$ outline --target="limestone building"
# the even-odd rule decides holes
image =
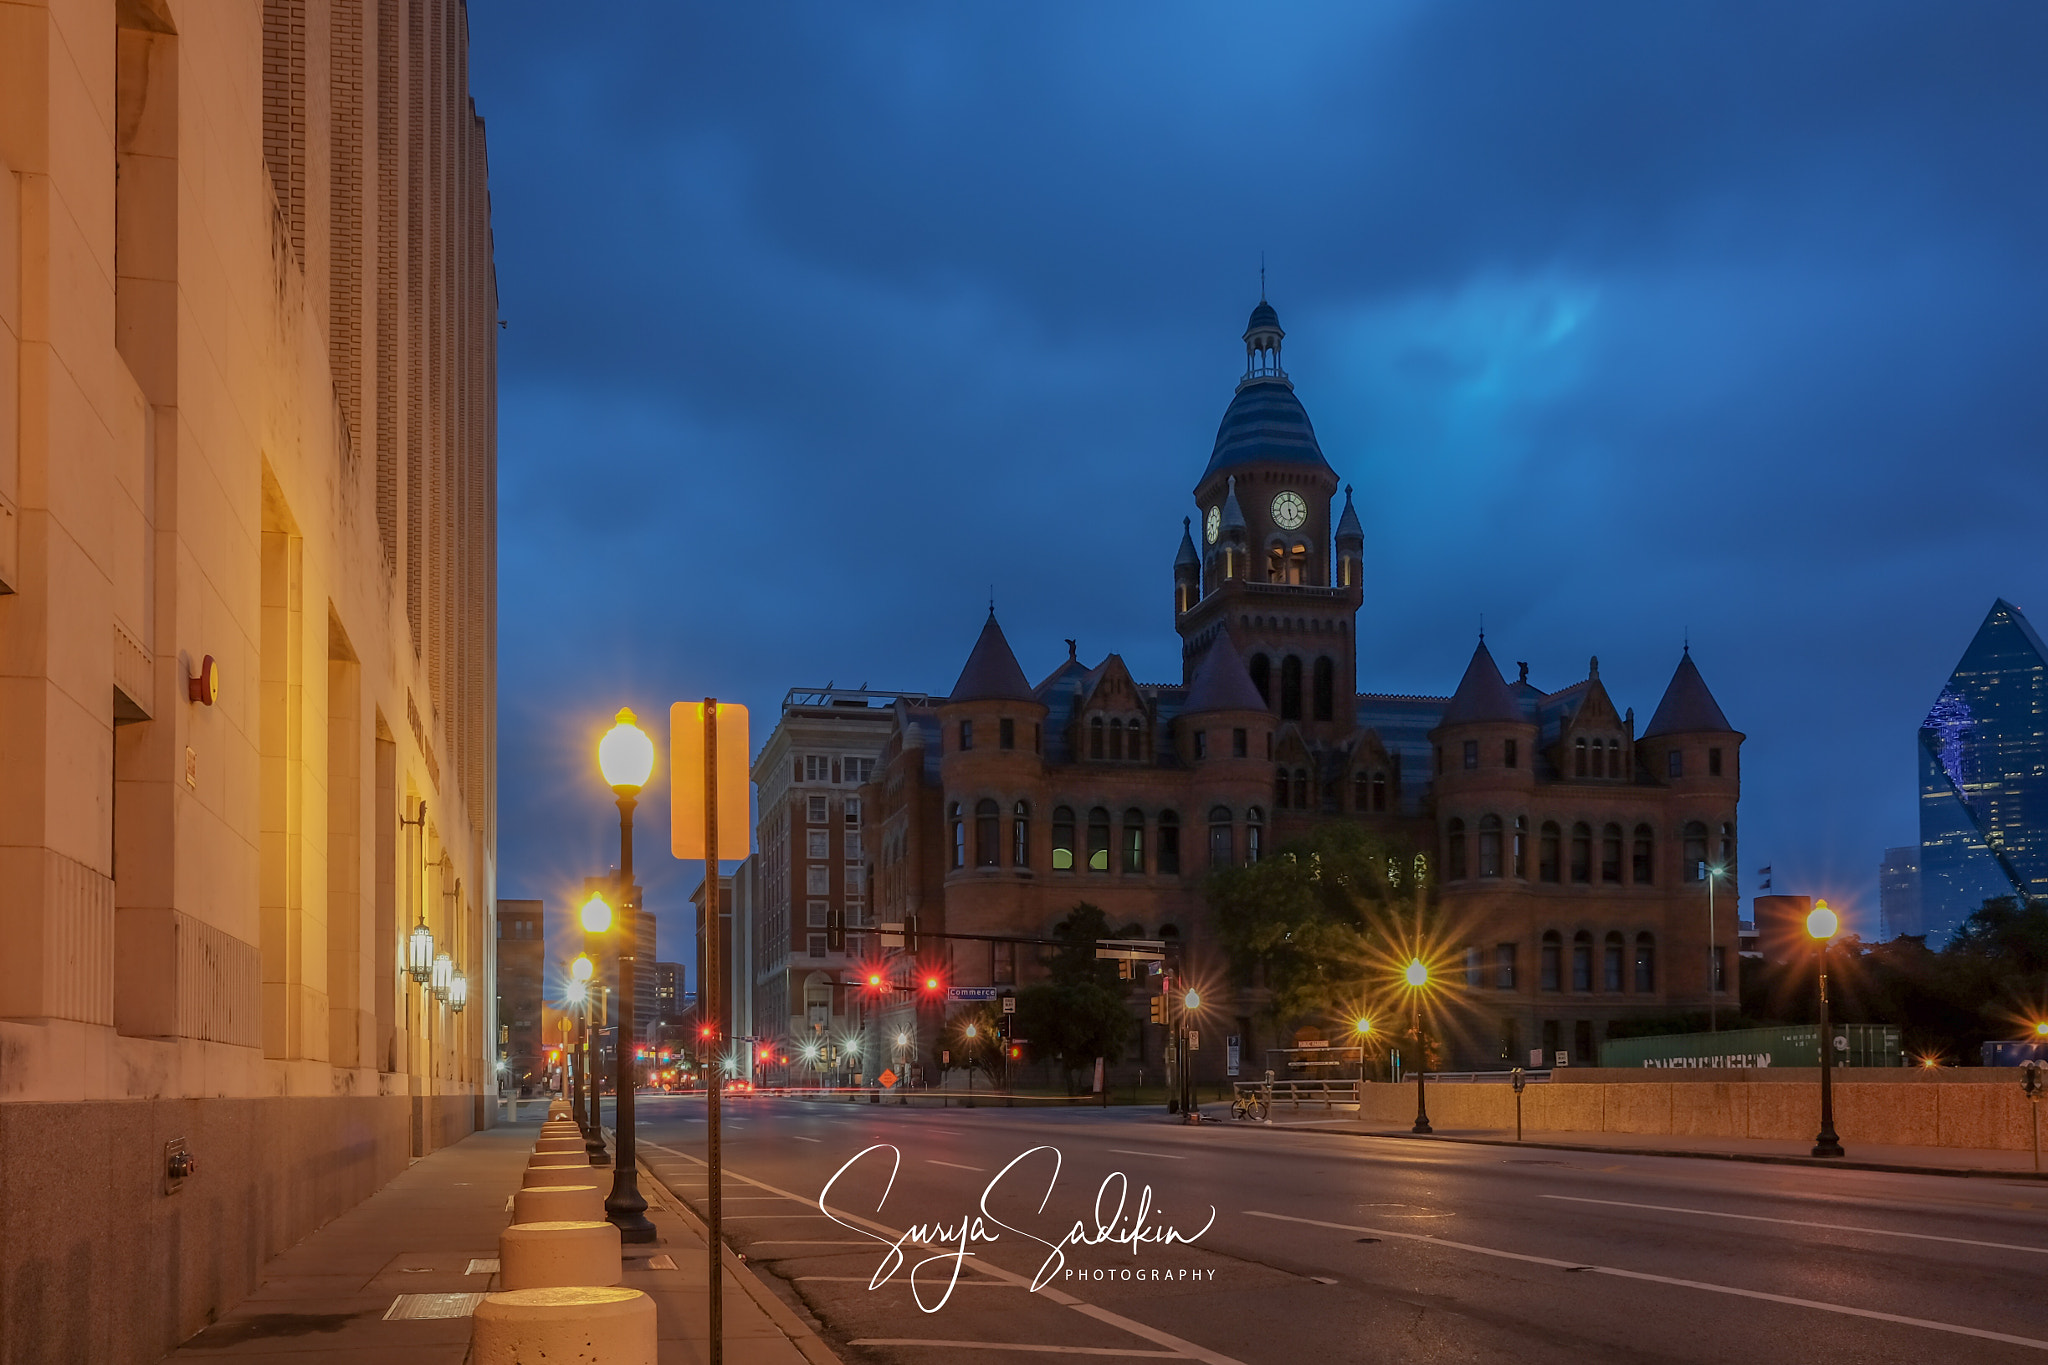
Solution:
[[[266,1258],[377,1189],[409,1161],[490,1121],[495,1053],[495,301],[483,126],[466,92],[466,15],[460,0],[20,0],[0,5],[0,944],[0,1149],[45,1154],[0,1174],[0,1287],[10,1359],[152,1361],[244,1294]],[[404,970],[415,926],[447,957],[419,983]],[[181,1144],[198,1168],[177,1179],[167,1150]]]
[[[1357,620],[1375,580],[1368,527],[1325,456],[1280,361],[1283,333],[1273,307],[1261,301],[1244,335],[1248,366],[1193,490],[1195,502],[1173,566],[1173,626],[1182,638],[1183,676],[1167,683],[1138,680],[1116,653],[1085,664],[1070,640],[1066,660],[1031,683],[991,611],[948,697],[895,700],[873,780],[860,791],[875,918],[889,924],[915,915],[924,934],[983,935],[929,945],[956,986],[1026,984],[1037,970],[1034,949],[992,939],[1043,937],[1079,901],[1182,945],[1190,960],[1223,966],[1202,884],[1212,868],[1259,859],[1320,821],[1356,821],[1419,849],[1438,881],[1455,978],[1444,1024],[1453,1064],[1505,1067],[1562,1051],[1588,1065],[1612,1020],[1706,1009],[1710,988],[1733,1001],[1739,743],[1687,652],[1646,727],[1608,695],[1594,659],[1584,677],[1555,688],[1503,677],[1483,639],[1454,689],[1423,695],[1372,695],[1356,691]],[[1248,995],[1220,1006],[1207,1027],[1240,1037],[1246,1059],[1279,1042]],[[934,1009],[916,1012],[926,1055],[936,1055]],[[1157,1062],[1164,1039],[1139,1028],[1137,1058]],[[1220,1075],[1224,1050],[1211,1045],[1196,1064]],[[1710,885],[1721,899],[1709,942]]]

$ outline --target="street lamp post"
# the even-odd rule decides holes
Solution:
[[[1811,1154],[1815,1157],[1842,1157],[1844,1150],[1834,1129],[1831,1089],[1832,1055],[1833,1051],[1828,1009],[1827,974],[1827,953],[1829,942],[1839,927],[1839,918],[1823,900],[1818,900],[1807,919],[1805,927],[1818,944],[1818,981],[1820,1066],[1820,1129]]]
[[[1410,991],[1417,1052],[1416,1080],[1417,1094],[1417,1114],[1411,1131],[1418,1134],[1431,1134],[1433,1130],[1427,1115],[1424,1083],[1426,1067],[1421,1019],[1422,990],[1428,983],[1428,969],[1420,960],[1410,961],[1404,972],[1404,979]]]
[[[1361,1017],[1354,1023],[1354,1031],[1359,1051],[1358,1103],[1362,1111],[1366,1078],[1367,1056],[1367,1041],[1372,1031],[1371,1019]]]
[[[1182,1116],[1184,1123],[1200,1123],[1199,1103],[1192,1068],[1191,1046],[1194,1040],[1194,1023],[1201,1005],[1201,997],[1196,989],[1188,989],[1181,1000],[1181,1045],[1179,1054]]]
[[[615,1087],[616,1153],[614,1185],[606,1203],[607,1218],[617,1226],[624,1242],[643,1243],[655,1241],[657,1231],[646,1215],[647,1202],[638,1190],[634,1115],[637,1039],[633,1037],[637,923],[629,892],[634,880],[632,819],[638,793],[650,777],[654,754],[652,742],[638,727],[631,710],[622,708],[599,746],[599,763],[606,782],[614,791],[620,818],[620,875],[626,903],[621,905],[616,957],[619,964],[619,1005]]]
[[[604,1021],[601,1015],[593,1017],[594,1003],[602,984],[596,979],[593,953],[598,950],[599,937],[612,925],[612,910],[600,895],[593,894],[580,911],[580,921],[585,933],[585,953],[578,958],[574,968],[578,980],[585,983],[583,1079],[587,1110],[583,1120],[588,1158],[593,1166],[602,1167],[610,1164],[611,1159],[606,1149],[601,1121],[600,1086],[598,1080],[599,1028]]]
[[[1710,1033],[1717,1032],[1717,1007],[1720,984],[1718,980],[1715,934],[1715,884],[1725,871],[1725,865],[1711,864],[1706,867],[1709,896],[1707,963],[1707,976],[1710,1022]]]

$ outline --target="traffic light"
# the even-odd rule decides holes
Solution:
[[[828,911],[826,930],[827,950],[834,953],[844,952],[846,945],[846,924],[844,910],[833,909]]]
[[[913,955],[917,953],[919,946],[918,916],[908,914],[903,921],[903,951],[907,954]]]
[[[935,974],[925,974],[922,983],[924,995],[929,999],[935,999],[943,993],[943,984],[939,976]]]
[[[1118,959],[1117,963],[1119,980],[1129,981],[1132,977],[1132,963],[1127,959]]]
[[[866,976],[866,986],[868,990],[879,993],[883,989],[884,981],[883,976],[880,972],[870,971]]]
[[[1150,998],[1150,1023],[1165,1025],[1168,1021],[1167,1017],[1166,998],[1162,995],[1155,995]]]
[[[1015,1061],[1023,1060],[1023,1048],[1021,1044],[1011,1044],[1008,1049],[1008,1056],[1010,1060]]]

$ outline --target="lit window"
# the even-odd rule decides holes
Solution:
[[[1247,810],[1246,825],[1246,859],[1249,864],[1261,861],[1263,849],[1263,813],[1258,807],[1252,807]]]
[[[1075,863],[1075,815],[1071,808],[1062,806],[1055,809],[1052,826],[1052,867],[1055,872],[1073,872]]]
[[[1142,875],[1145,870],[1145,825],[1143,812],[1135,807],[1125,812],[1122,825],[1123,871],[1128,874]]]

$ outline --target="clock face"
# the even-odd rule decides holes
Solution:
[[[1220,508],[1212,506],[1207,512],[1205,518],[1205,531],[1207,542],[1213,545],[1217,540],[1220,533]]]
[[[1275,523],[1283,529],[1291,531],[1300,527],[1307,518],[1307,507],[1300,495],[1292,491],[1284,491],[1275,496],[1272,505],[1272,513]]]

